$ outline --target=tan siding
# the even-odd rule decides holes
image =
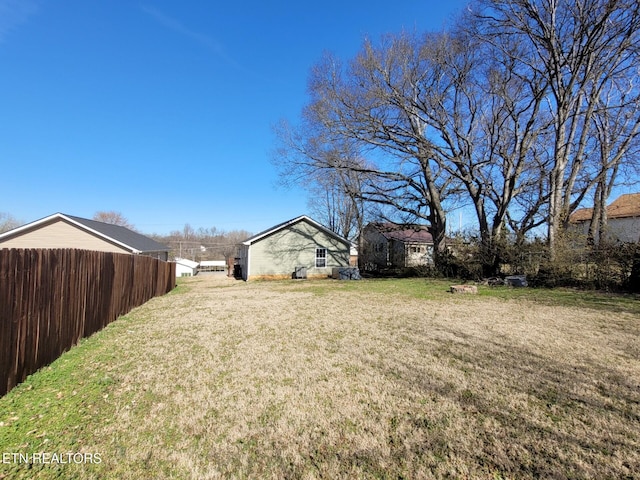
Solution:
[[[331,275],[333,267],[349,266],[349,246],[334,237],[329,235],[303,220],[259,240],[252,244],[250,256],[251,267],[249,272],[251,277],[273,277],[278,276],[291,278],[296,266],[306,266],[308,276],[327,276]],[[327,259],[325,268],[315,268],[316,248],[327,248]]]
[[[28,230],[19,234],[0,241],[0,248],[73,248],[107,252],[124,253],[131,253],[131,251],[122,247],[108,242],[100,238],[82,230],[73,225],[58,219],[51,223],[39,226],[32,230]]]

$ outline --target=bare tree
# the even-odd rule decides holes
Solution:
[[[0,212],[0,233],[2,233],[16,228],[25,223],[17,219],[13,215],[4,212]]]
[[[343,142],[331,142],[325,138],[321,128],[308,122],[297,128],[293,127],[284,120],[273,128],[278,144],[273,153],[272,161],[279,171],[281,183],[286,186],[296,184],[305,187],[309,194],[309,205],[321,222],[331,229],[345,238],[352,239],[359,236],[364,221],[365,203],[362,197],[363,186],[367,179],[360,171],[366,162],[360,158]]]
[[[240,243],[251,236],[251,233],[243,230],[233,230],[228,232],[219,230],[215,227],[194,229],[188,222],[181,230],[176,230],[171,232],[167,235],[161,235],[155,234],[151,236],[158,241],[169,246],[174,257],[180,257],[189,258],[196,261],[207,260],[219,260],[223,259],[231,263],[237,254],[238,247]]]
[[[310,101],[303,113],[302,126],[286,146],[296,153],[294,162],[284,154],[285,175],[319,175],[343,186],[358,178],[357,198],[367,203],[393,207],[396,212],[429,222],[437,257],[444,252],[447,208],[467,202],[475,211],[485,258],[485,273],[495,272],[499,265],[497,242],[511,229],[521,243],[528,232],[546,222],[551,252],[571,213],[593,189],[600,202],[607,198],[620,168],[629,162],[638,132],[640,105],[637,86],[640,4],[635,0],[481,0],[479,8],[448,32],[421,35],[389,35],[375,45],[367,40],[355,58],[346,65],[328,54],[312,70],[309,83]],[[333,207],[338,203],[326,184],[318,183]]]
[[[129,222],[127,218],[123,216],[120,212],[114,211],[97,211],[93,216],[93,220],[99,221],[105,223],[122,226],[130,229],[135,231],[135,227]]]
[[[233,265],[234,260],[238,255],[238,249],[242,242],[251,236],[251,234],[244,230],[231,230],[233,231],[226,232],[221,235],[221,244],[219,247],[219,251],[223,256],[228,265]],[[232,274],[230,270],[229,274]]]
[[[536,146],[544,137],[548,124],[540,110],[546,83],[541,76],[524,77],[510,57],[502,54],[503,47],[513,51],[519,47],[509,39],[503,37],[500,50],[485,42],[475,29],[471,18],[465,18],[456,29],[433,39],[429,48],[433,62],[432,80],[425,86],[426,94],[416,99],[416,108],[428,126],[426,135],[435,147],[441,162],[448,174],[464,187],[465,197],[475,211],[482,255],[483,273],[488,276],[496,274],[500,263],[498,248],[508,222],[521,236],[535,226],[540,203],[528,203],[529,209],[517,211],[513,207],[515,198],[529,196],[539,187],[540,166],[544,160],[544,151]]]
[[[637,76],[638,54],[637,46],[640,39],[640,3],[635,0],[482,0],[476,13],[482,24],[483,39],[498,46],[502,38],[514,38],[521,47],[511,58],[531,75],[544,77],[547,81],[545,109],[552,119],[553,141],[550,147],[551,164],[548,169],[548,240],[552,255],[559,234],[566,226],[570,213],[577,207],[597,181],[586,169],[592,158],[589,141],[598,109],[606,102],[605,109],[619,105],[623,95],[603,95],[611,88],[627,88],[628,81]],[[624,143],[617,143],[615,148],[624,150]],[[613,158],[623,151],[611,152]]]
[[[541,168],[546,158],[546,150],[538,146],[548,128],[548,122],[540,112],[546,82],[542,76],[525,77],[511,59],[482,41],[473,29],[460,28],[449,33],[429,34],[420,37],[404,34],[386,37],[378,46],[366,41],[362,50],[346,71],[335,68],[337,62],[330,58],[316,68],[312,82],[313,102],[304,114],[328,132],[325,136],[335,142],[349,139],[377,161],[365,165],[349,165],[346,170],[369,176],[360,193],[368,202],[392,206],[396,211],[429,221],[437,252],[443,252],[447,205],[468,201],[475,210],[483,249],[485,274],[494,274],[498,267],[497,239],[502,238],[507,219],[523,234],[541,222],[539,201],[527,204],[535,210],[516,213],[510,210],[516,197],[532,195],[539,191]]]
[[[310,193],[308,203],[310,209],[315,218],[332,230],[345,238],[354,238],[354,233],[357,237],[360,223],[358,219],[362,216],[357,197],[350,196],[348,191],[343,186],[340,179],[336,178],[337,172],[329,172],[327,176],[320,178],[308,187]]]
[[[360,185],[359,197],[367,203],[392,206],[400,214],[427,221],[434,241],[436,263],[444,251],[446,227],[445,200],[457,190],[437,156],[437,150],[425,135],[427,125],[416,106],[415,98],[425,95],[424,78],[431,71],[430,60],[425,50],[406,38],[396,39],[389,35],[378,48],[366,40],[361,51],[349,65],[344,67],[334,57],[326,56],[313,69],[310,80],[311,101],[304,113],[305,120],[323,131],[323,140],[328,143],[344,143],[361,158],[368,160],[343,164],[338,167],[365,180]]]
[[[591,244],[596,244],[606,236],[607,222],[607,213],[606,206],[611,193],[614,187],[619,182],[618,177],[620,173],[625,174],[636,169],[638,164],[640,121],[640,89],[633,78],[629,83],[627,90],[617,102],[611,102],[606,98],[610,95],[620,95],[619,89],[609,87],[602,93],[605,100],[599,99],[598,107],[594,113],[593,126],[594,155],[599,161],[592,166],[595,170],[591,175],[596,181],[591,220],[588,233],[588,239]]]

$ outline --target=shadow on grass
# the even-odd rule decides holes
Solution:
[[[427,453],[438,447],[443,458],[457,457],[467,464],[482,465],[487,472],[500,472],[514,478],[632,478],[640,472],[640,381],[636,378],[628,378],[615,368],[597,364],[564,363],[531,351],[525,346],[518,346],[450,331],[461,341],[444,340],[430,345],[434,361],[414,365],[399,359],[389,360],[383,373],[404,384],[401,388],[415,391],[435,404],[445,401],[455,406],[457,427],[448,434],[449,424],[436,425],[443,419],[426,417],[419,409],[405,414],[404,421],[423,431],[421,448]],[[447,374],[438,375],[433,363],[440,363],[464,375],[465,385],[456,385]],[[459,429],[461,422],[470,432],[460,446],[442,440],[459,441]]]

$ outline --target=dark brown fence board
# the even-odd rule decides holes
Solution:
[[[4,394],[38,369],[50,363],[84,337],[93,334],[132,309],[159,295],[163,295],[175,287],[175,264],[144,256],[68,249],[0,249],[0,396]]]

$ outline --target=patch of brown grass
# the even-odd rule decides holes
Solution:
[[[638,319],[624,312],[611,321],[604,312],[482,297],[427,300],[368,290],[364,281],[356,291],[344,292],[338,282],[324,281],[322,296],[303,287],[314,283],[222,282],[195,277],[184,294],[156,298],[126,317],[110,338],[113,354],[110,366],[115,380],[109,398],[116,414],[93,425],[91,449],[102,453],[103,463],[79,471],[88,478],[310,478],[630,478],[640,475],[640,328]]]

